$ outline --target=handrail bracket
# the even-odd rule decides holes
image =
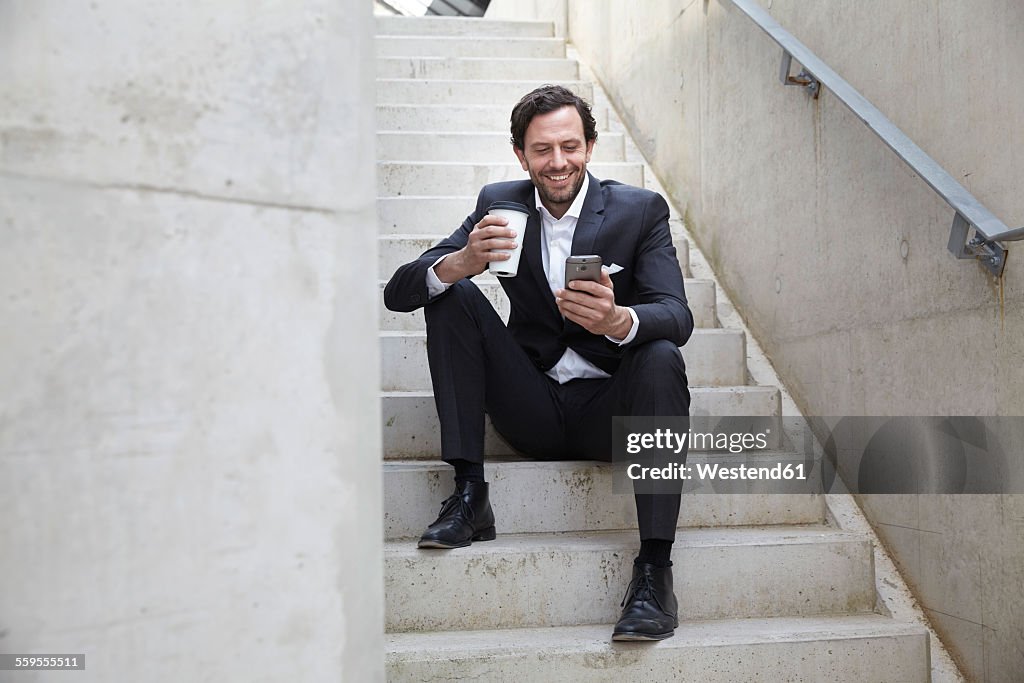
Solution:
[[[1024,241],[1024,227],[1010,229],[888,119],[883,113],[777,22],[758,0],[730,0],[732,4],[764,31],[783,51],[778,77],[783,84],[803,86],[811,97],[817,98],[823,88],[827,88],[833,97],[849,109],[956,212],[947,248],[957,259],[975,259],[994,276],[1001,277],[1007,260],[1007,242]],[[795,59],[802,69],[795,77],[791,73]]]
[[[957,212],[954,217],[948,244],[949,251],[958,259],[968,259],[975,258],[995,277],[1001,277],[1006,261],[1007,250],[994,241],[988,239],[979,231],[975,228],[974,236],[968,240],[968,235],[972,226],[966,218]]]
[[[780,70],[780,80],[784,85],[791,86],[804,86],[811,97],[817,99],[820,93],[820,81],[803,66],[800,71],[796,76],[790,75],[791,68],[792,56],[787,50],[783,49]]]

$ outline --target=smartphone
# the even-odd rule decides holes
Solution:
[[[565,265],[565,287],[574,280],[590,280],[596,282],[600,281],[600,275],[602,264],[602,260],[600,256],[594,255],[586,255],[582,256],[570,256],[566,258]]]

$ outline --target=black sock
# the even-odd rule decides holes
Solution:
[[[645,539],[641,541],[640,553],[634,562],[652,564],[658,567],[666,568],[672,566],[671,557],[671,553],[673,541],[654,539]]]
[[[455,469],[455,483],[460,491],[467,482],[484,483],[484,467],[482,462],[474,462],[462,459],[451,460],[450,463]]]

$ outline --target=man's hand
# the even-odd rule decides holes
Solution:
[[[453,284],[465,277],[474,276],[483,272],[491,261],[502,261],[510,259],[510,253],[495,252],[494,249],[514,249],[517,243],[513,238],[517,237],[515,231],[506,227],[508,220],[499,216],[485,215],[474,227],[469,236],[467,246],[449,255],[435,267],[434,272],[443,283]]]
[[[632,327],[632,318],[627,308],[615,305],[613,285],[608,274],[602,269],[599,282],[577,280],[570,282],[567,288],[555,291],[556,303],[563,316],[583,327],[593,334],[608,336],[617,339],[624,339],[629,333]]]

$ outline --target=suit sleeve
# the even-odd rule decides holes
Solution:
[[[466,218],[462,225],[449,236],[426,251],[416,259],[399,267],[386,285],[384,291],[384,303],[389,310],[397,312],[411,312],[445,295],[445,292],[432,299],[429,295],[426,282],[427,270],[442,256],[459,250],[467,244],[469,235],[485,212],[480,208],[487,205],[483,189],[478,197],[476,210]]]
[[[668,221],[669,209],[665,200],[658,194],[653,194],[645,206],[642,221],[642,234],[638,244],[634,273],[638,303],[631,306],[639,318],[638,333],[630,344],[636,344],[657,339],[667,339],[681,347],[691,336],[694,326],[693,318],[686,299],[682,273],[672,239]]]

